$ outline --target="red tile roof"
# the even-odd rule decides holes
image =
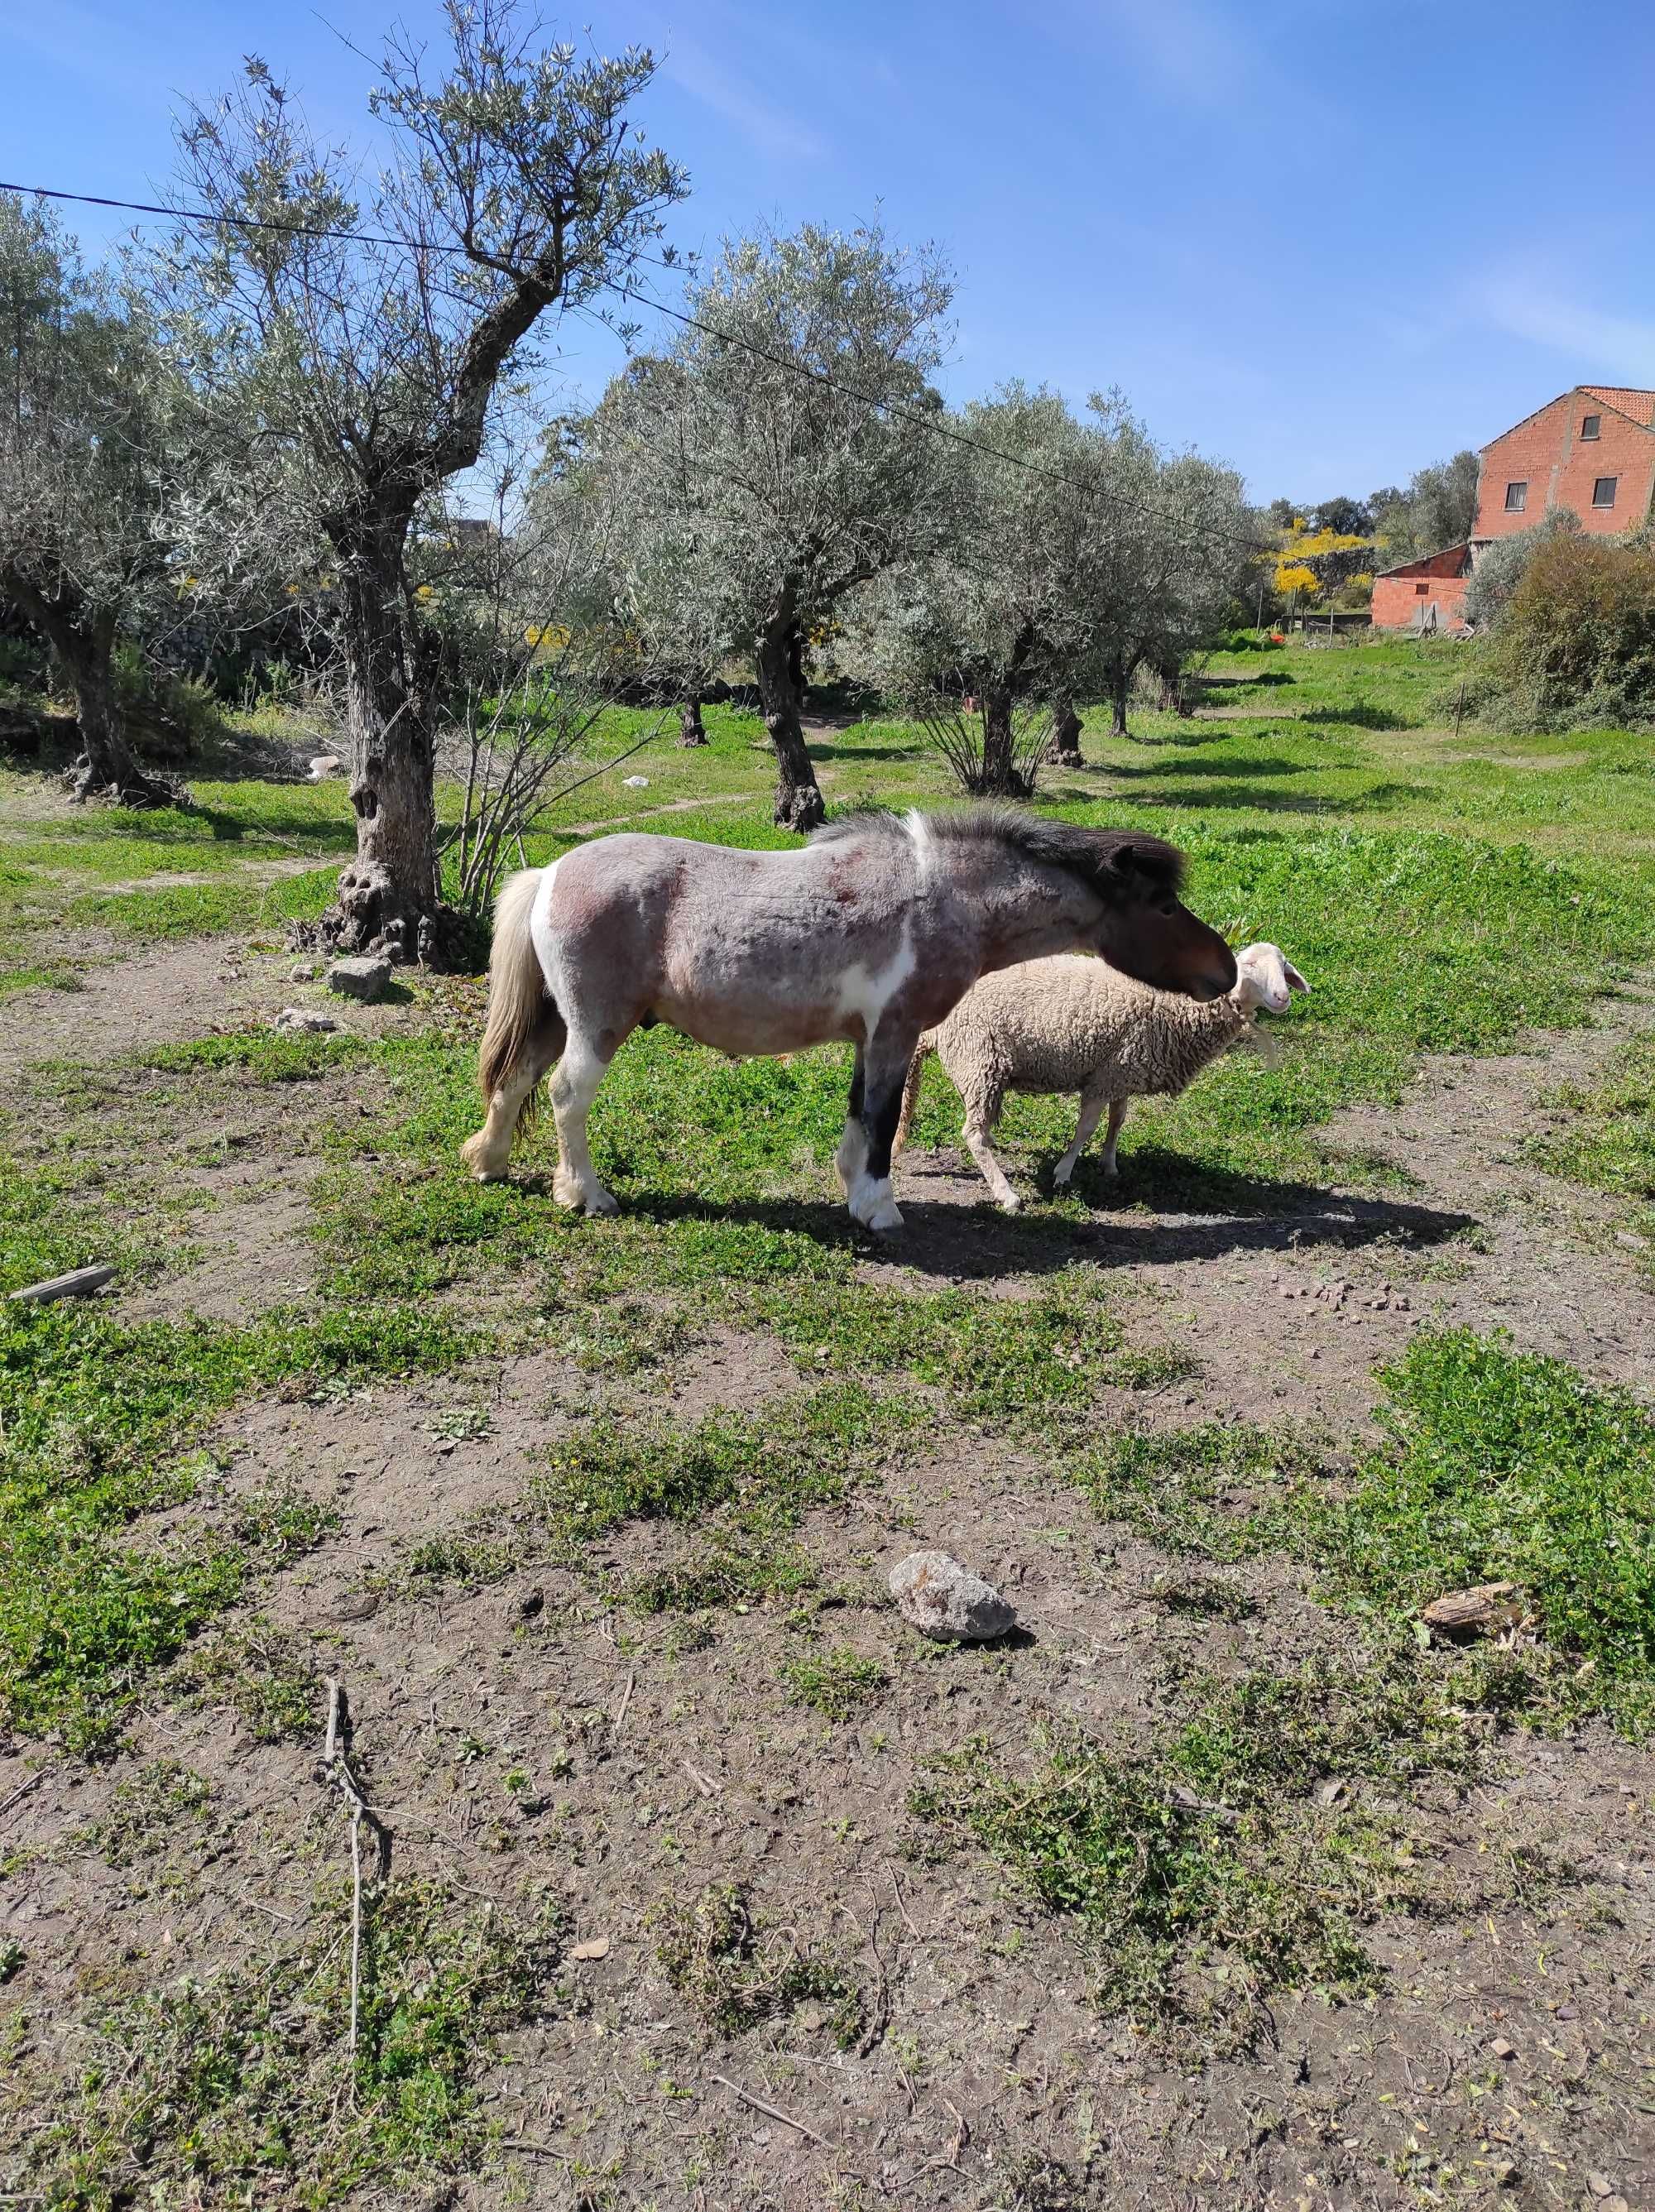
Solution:
[[[1644,427],[1655,427],[1655,390],[1586,385],[1578,387]]]

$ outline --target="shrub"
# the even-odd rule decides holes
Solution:
[[[1490,659],[1512,719],[1533,727],[1640,721],[1655,714],[1655,551],[1558,533],[1533,554],[1500,620]]]
[[[1569,509],[1555,509],[1537,526],[1494,542],[1479,555],[1468,586],[1464,605],[1466,621],[1480,630],[1489,629],[1500,619],[1537,554],[1561,537],[1579,533],[1579,519]]]

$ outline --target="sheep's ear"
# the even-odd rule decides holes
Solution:
[[[1284,958],[1283,964],[1287,981],[1290,991],[1308,994],[1310,990],[1307,981],[1293,964]]]

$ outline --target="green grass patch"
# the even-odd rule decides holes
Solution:
[[[879,1696],[890,1680],[886,1671],[875,1660],[860,1656],[846,1647],[836,1647],[820,1654],[810,1653],[784,1662],[779,1673],[792,1700],[812,1709],[836,1723],[848,1721]]]
[[[1655,1418],[1628,1393],[1592,1385],[1564,1362],[1515,1352],[1500,1340],[1457,1331],[1416,1337],[1402,1359],[1382,1373],[1390,1444],[1369,1458],[1350,1497],[1327,1508],[1316,1534],[1316,1550],[1336,1587],[1348,1600],[1409,1613],[1445,1591],[1499,1580],[1514,1583],[1534,1612],[1548,1645],[1579,1665],[1571,1698],[1579,1711],[1601,1711],[1638,1734],[1655,1724]]]
[[[354,2059],[348,2050],[350,1897],[328,1894],[302,1941],[290,1938],[273,1957],[116,1996],[90,2006],[82,2024],[73,2073],[52,2075],[38,2057],[13,2067],[4,2095],[13,2118],[27,2123],[23,2172],[37,2202],[88,2211],[139,2202],[344,2203],[368,2187],[407,2198],[475,2172],[493,2141],[479,2087],[502,2037],[565,2000],[554,1982],[562,1944],[555,1915],[524,1926],[434,1884],[396,1879],[368,1888],[364,1924],[360,2031]]]
[[[1383,1982],[1362,1931],[1385,1912],[1430,1908],[1410,1833],[1382,1808],[1324,1805],[1318,1785],[1332,1778],[1395,1788],[1423,1771],[1474,1772],[1479,1737],[1430,1674],[1403,1650],[1392,1665],[1320,1663],[1286,1677],[1255,1671],[1232,1681],[1191,1674],[1177,1686],[1186,1717],[1148,1745],[1115,1748],[1068,1732],[1044,1739],[1032,1771],[982,1738],[936,1761],[912,1796],[912,1810],[945,1838],[975,1840],[1003,1863],[1018,1887],[1079,1927],[1101,2009],[1126,2015],[1144,2032],[1208,2057],[1250,2046],[1271,2032],[1270,2000],[1282,1991],[1311,1989],[1345,1997],[1375,1991]]]
[[[1655,1036],[1643,1036],[1628,1046],[1599,1083],[1589,1086],[1572,1085],[1560,1092],[1554,1103],[1567,1110],[1571,1118],[1564,1127],[1527,1140],[1526,1154],[1549,1173],[1608,1192],[1628,1201],[1628,1226],[1644,1243],[1639,1262],[1646,1271],[1655,1274]]]
[[[156,1322],[125,1326],[96,1306],[0,1309],[0,1712],[9,1725],[34,1734],[54,1725],[82,1747],[105,1739],[144,1676],[177,1655],[206,1620],[240,1595],[258,1563],[278,1566],[320,1530],[304,1510],[244,1509],[233,1528],[195,1527],[188,1539],[150,1551],[134,1546],[123,1533],[140,1514],[184,1504],[198,1494],[203,1462],[188,1455],[214,1416],[254,1391],[396,1376],[455,1363],[467,1346],[463,1331],[444,1317],[405,1308],[344,1310],[316,1316],[280,1310],[246,1328]]]

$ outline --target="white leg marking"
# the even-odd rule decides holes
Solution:
[[[592,1102],[606,1071],[606,1065],[587,1045],[570,1037],[551,1090],[559,1149],[559,1164],[554,1177],[554,1196],[559,1204],[594,1215],[617,1212],[617,1201],[598,1180],[591,1160],[587,1138],[587,1119]]]
[[[890,1176],[877,1180],[862,1172],[856,1176],[849,1192],[849,1206],[853,1218],[872,1231],[886,1232],[904,1226],[904,1217],[894,1201]]]

